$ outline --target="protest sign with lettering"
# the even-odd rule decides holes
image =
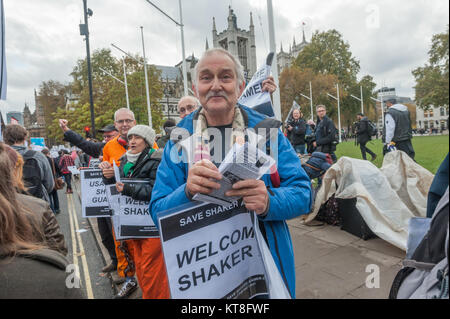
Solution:
[[[253,223],[254,214],[248,212],[242,201],[236,201],[228,206],[204,203],[197,204],[191,203],[159,214],[159,226],[164,256],[169,282],[171,297],[175,299],[197,299],[201,298],[224,299],[246,299],[268,294],[268,289],[266,281],[266,274],[258,242],[256,238]]]
[[[102,171],[99,169],[86,169],[81,171],[81,191],[82,213],[82,218],[101,217],[111,216],[111,209],[110,209],[105,186],[102,179]]]
[[[127,238],[159,238],[159,233],[150,215],[149,206],[150,201],[142,201],[136,200],[128,196],[121,194],[119,199],[120,207],[117,214],[119,218],[114,220],[120,224],[116,226],[119,228],[118,237],[122,239]],[[140,183],[149,183],[148,181],[127,179],[122,178],[122,183],[129,185],[132,187]]]
[[[263,92],[262,89],[263,86],[262,83],[270,75],[271,69],[271,65],[273,60],[274,54],[272,51],[267,57],[265,65],[259,69],[253,76],[251,80],[245,89],[238,101],[239,104],[246,106],[255,110],[270,117],[274,117],[274,113],[270,93],[268,92]]]

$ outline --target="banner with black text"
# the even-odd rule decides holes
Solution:
[[[159,227],[171,294],[173,299],[199,299],[203,298],[212,299],[247,299],[262,295],[267,296],[268,292],[265,269],[253,224],[253,213],[249,213],[241,200],[235,202],[228,206],[221,206],[214,204],[202,203],[179,207],[159,214]]]
[[[83,218],[103,217],[107,217],[111,216],[111,211],[108,200],[104,183],[102,177],[103,177],[101,169],[85,169],[81,171],[80,177],[81,191],[82,215]]]

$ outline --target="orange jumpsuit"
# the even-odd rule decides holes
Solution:
[[[161,243],[159,238],[149,238],[143,239],[128,240],[127,242],[129,247],[133,246],[134,259],[137,278],[143,294],[143,299],[170,299],[170,294],[168,280],[164,261]]]

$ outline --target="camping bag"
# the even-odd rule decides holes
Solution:
[[[362,217],[356,206],[357,198],[352,198],[350,199],[337,199],[341,220],[341,229],[364,240],[367,240],[376,237],[376,236],[371,230],[366,223]]]
[[[447,186],[446,194],[444,194],[434,212],[429,229],[413,253],[407,252],[407,258],[403,262],[403,267],[397,274],[392,285],[389,296],[390,299],[449,299],[449,275],[448,271],[449,247],[449,191]],[[410,237],[408,242],[415,242]]]
[[[302,165],[303,168],[311,180],[315,178],[321,177],[328,169],[333,163],[330,155],[325,153],[319,152],[314,152],[311,156],[307,162]]]
[[[41,175],[40,173],[41,171],[38,162],[36,158],[34,158],[36,151],[28,150],[23,156],[24,161],[23,170],[23,178],[24,184],[27,189],[28,193],[33,196],[41,199],[44,198],[44,194]]]
[[[334,193],[320,208],[318,213],[315,219],[319,221],[321,221],[331,225],[337,226],[341,224],[341,218],[338,203],[334,195]]]
[[[377,127],[376,126],[372,121],[368,120],[368,126],[367,124],[368,133],[370,137],[375,136],[377,135],[378,131]]]

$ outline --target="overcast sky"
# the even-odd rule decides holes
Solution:
[[[277,52],[282,42],[285,51],[295,38],[298,44],[302,38],[302,22],[306,22],[305,31],[308,42],[313,31],[338,30],[349,44],[354,57],[360,61],[361,70],[357,78],[369,74],[373,76],[378,88],[382,86],[396,87],[398,95],[414,98],[414,80],[411,71],[427,62],[431,41],[433,34],[444,32],[449,22],[449,0],[357,0],[273,0]],[[83,0],[4,0],[8,83],[7,101],[0,101],[0,109],[4,115],[9,111],[23,111],[24,103],[28,103],[32,112],[35,108],[34,93],[42,81],[55,80],[65,83],[71,82],[70,74],[77,60],[86,56],[84,38],[79,33],[79,24],[83,22]],[[140,26],[143,26],[146,55],[151,64],[175,66],[181,59],[181,41],[179,28],[144,0],[88,0],[88,7],[92,9],[93,15],[89,20],[91,53],[99,48],[110,48],[115,56],[120,57],[122,53],[111,47],[111,42],[128,52],[142,54]],[[186,57],[194,53],[198,58],[204,50],[206,38],[212,48],[212,18],[215,17],[218,33],[227,27],[228,6],[232,5],[236,15],[239,28],[248,30],[252,11],[255,26],[258,68],[269,51],[269,44],[266,0],[243,0],[239,1],[221,0],[182,0],[185,31]],[[178,0],[151,0],[174,18],[179,21]]]

